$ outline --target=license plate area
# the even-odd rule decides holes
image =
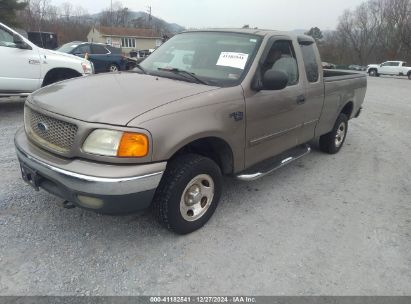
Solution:
[[[23,164],[20,164],[22,176],[22,178],[26,183],[32,187],[37,191],[39,191],[39,186],[41,178],[37,173],[36,171],[30,168]]]

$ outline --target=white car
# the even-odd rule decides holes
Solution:
[[[408,67],[406,62],[400,61],[388,61],[381,64],[372,64],[367,66],[367,73],[371,76],[389,75],[402,76],[407,76],[411,81],[411,67]]]
[[[71,55],[44,49],[38,47],[12,29],[1,23],[0,24],[0,96],[26,95],[44,86],[60,81],[80,76],[84,76],[95,73],[92,63],[87,60]]]

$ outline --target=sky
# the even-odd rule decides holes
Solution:
[[[283,30],[308,29],[317,25],[321,30],[334,30],[338,23],[338,19],[345,9],[353,9],[366,0],[120,0],[123,5],[134,11],[145,11],[151,5],[153,15],[161,18],[168,22],[177,23],[187,28],[224,27],[239,27],[248,24],[252,27]],[[58,5],[68,2],[75,6],[80,5],[91,14],[98,12],[102,9],[110,7],[110,0],[51,0],[51,4]]]

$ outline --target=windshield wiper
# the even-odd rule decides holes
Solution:
[[[139,64],[136,64],[136,68],[137,68],[143,72],[144,74],[148,74],[146,70]]]
[[[184,77],[184,75],[190,76],[190,78],[201,84],[207,85],[209,84],[205,81],[196,76],[195,74],[187,71],[176,68],[158,68],[159,71],[163,71],[170,72],[181,75]],[[184,78],[188,79],[187,77]]]

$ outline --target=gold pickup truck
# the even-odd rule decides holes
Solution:
[[[168,228],[180,234],[190,233],[203,226],[215,211],[223,189],[222,175],[230,176],[245,181],[251,181],[262,177],[310,152],[309,141],[319,137],[321,151],[334,154],[342,148],[347,132],[349,119],[359,116],[366,91],[366,74],[322,69],[320,57],[314,40],[310,37],[275,31],[246,29],[238,30],[224,29],[185,32],[173,37],[147,58],[131,72],[108,73],[60,82],[41,89],[29,96],[25,104],[25,127],[16,133],[15,144],[23,179],[37,190],[41,188],[65,200],[67,206],[77,206],[103,213],[126,213],[150,207],[161,222]]]

